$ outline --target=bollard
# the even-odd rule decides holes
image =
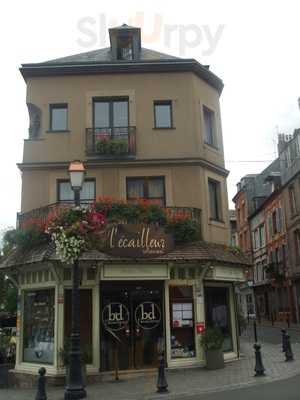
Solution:
[[[286,336],[287,334],[285,329],[283,329],[281,330],[282,336],[282,352],[286,352]]]
[[[274,326],[274,316],[272,311],[271,314],[271,325]]]
[[[43,367],[39,369],[38,373],[39,373],[37,389],[37,393],[35,399],[36,400],[47,400],[46,389],[45,385],[46,383],[46,379],[45,375],[46,373],[46,369]]]
[[[287,327],[290,328],[290,317],[288,313],[286,317]]]
[[[164,352],[162,352],[159,358],[158,376],[157,383],[157,393],[167,393],[168,391],[168,385],[165,374],[165,365]]]
[[[286,335],[286,347],[285,354],[286,360],[285,360],[286,362],[293,361],[294,359],[293,353],[291,348],[290,337],[287,333]]]
[[[255,351],[255,370],[254,368],[255,373],[255,377],[265,376],[265,369],[262,362],[261,350],[261,346],[259,344],[255,343],[253,347],[254,347]]]

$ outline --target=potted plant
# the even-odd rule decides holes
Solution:
[[[9,352],[10,344],[10,337],[2,334],[0,332],[0,388],[3,387],[7,387],[8,385],[8,371],[14,367],[13,360],[10,359],[10,350]]]
[[[83,383],[83,384],[85,388],[87,382],[87,378],[86,365],[92,363],[92,351],[91,346],[85,345],[81,350],[81,364]],[[69,372],[70,360],[69,356],[70,348],[70,341],[69,339],[64,342],[64,347],[59,350],[59,355],[61,359],[63,366],[65,366],[66,370],[66,384],[68,384],[69,380]]]
[[[206,359],[206,368],[210,370],[224,368],[224,360],[222,347],[224,341],[224,337],[220,329],[215,327],[208,327],[201,336],[201,344],[205,351]]]

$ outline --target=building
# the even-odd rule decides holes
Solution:
[[[257,220],[260,221],[260,216],[256,217],[251,223],[250,216],[256,214],[256,212],[272,192],[273,188],[273,183],[266,178],[273,174],[278,174],[280,169],[280,164],[278,158],[259,174],[249,174],[243,177],[237,185],[237,192],[233,199],[235,206],[237,222],[237,233],[239,246],[252,260],[254,268],[249,268],[247,282],[243,284],[239,285],[238,296],[241,311],[244,316],[257,314],[257,303],[254,292],[254,281],[256,286],[267,283],[261,280],[259,275],[259,282],[257,281],[258,277],[256,274],[255,263],[260,263],[264,256],[260,248],[258,252],[254,249],[253,236],[256,229]]]
[[[136,253],[123,257],[91,250],[80,256],[81,280],[81,344],[91,346],[93,356],[87,367],[88,374],[98,376],[100,372],[113,370],[114,336],[107,323],[118,319],[118,334],[122,343],[118,359],[121,369],[145,369],[156,365],[158,344],[165,346],[167,363],[170,368],[205,364],[205,360],[198,336],[204,324],[220,326],[225,337],[224,350],[226,360],[237,358],[238,352],[234,283],[244,281],[244,270],[250,263],[243,255],[229,248],[230,237],[226,179],[228,172],[225,168],[219,99],[223,86],[223,82],[206,67],[191,59],[182,59],[142,48],[140,29],[124,25],[110,30],[110,47],[86,53],[35,64],[22,64],[21,72],[27,86],[27,102],[30,119],[29,138],[24,141],[23,160],[18,166],[22,173],[22,202],[18,223],[21,229],[33,219],[42,219],[62,205],[71,204],[74,199],[67,172],[70,160],[84,160],[87,174],[81,194],[81,201],[89,203],[102,196],[134,202],[138,199],[145,199],[173,212],[185,212],[201,227],[201,240],[175,248],[157,257],[144,258]],[[65,373],[59,352],[70,332],[71,310],[71,267],[62,263],[50,244],[27,252],[15,251],[2,262],[1,269],[11,277],[19,288],[18,341],[15,374],[23,377],[36,373],[38,365],[47,364],[47,374],[57,378]],[[151,328],[142,321],[145,314],[152,323]]]
[[[238,240],[237,227],[237,223],[236,214],[235,210],[229,210],[230,229],[230,245],[234,247],[238,247]]]
[[[296,310],[296,318],[299,323],[300,321],[300,283],[299,279],[300,275],[300,198],[300,129],[296,129],[293,135],[280,135],[279,138],[278,148],[280,161],[281,175],[283,190],[282,194],[287,234],[287,241],[289,257],[289,276],[291,277],[294,290],[293,297]]]

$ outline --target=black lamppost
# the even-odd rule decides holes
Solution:
[[[81,364],[80,335],[80,303],[79,282],[80,278],[79,271],[79,263],[78,259],[73,262],[72,285],[72,320],[71,337],[69,359],[70,359],[69,370],[69,381],[65,389],[65,400],[71,400],[82,399],[87,397],[83,384]],[[85,169],[83,163],[79,161],[72,161],[69,167],[69,173],[72,190],[74,191],[75,206],[80,206],[80,191],[84,182]]]

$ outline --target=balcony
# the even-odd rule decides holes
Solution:
[[[96,156],[107,159],[118,158],[134,157],[136,153],[136,127],[130,127],[108,127],[86,128],[86,154],[89,156]]]
[[[58,215],[61,211],[66,209],[74,205],[73,202],[58,202],[26,212],[22,213],[18,213],[17,218],[17,227],[23,229],[32,224],[37,223],[43,225],[48,221]],[[164,207],[167,215],[170,219],[178,217],[183,217],[189,219],[198,223],[200,227],[200,233],[201,231],[201,209],[194,208],[190,207]],[[89,202],[82,202],[82,206],[86,206],[92,203]]]

